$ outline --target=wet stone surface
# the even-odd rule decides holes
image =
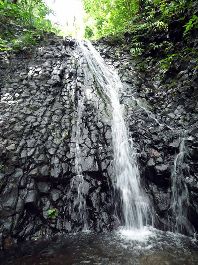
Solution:
[[[197,246],[190,239],[169,233],[166,234],[161,232],[155,231],[155,233],[145,240],[141,241],[131,240],[117,233],[102,233],[98,234],[90,233],[85,233],[71,234],[64,237],[57,237],[52,240],[39,241],[31,243],[23,244],[16,249],[12,249],[3,256],[0,256],[0,261],[3,260],[5,265],[31,265],[35,264],[42,265],[46,264],[51,265],[68,265],[89,264],[98,265],[103,264],[116,265],[120,264],[133,265],[181,265],[179,264],[194,265],[198,263],[198,253]]]
[[[103,114],[104,105],[96,94],[92,77],[88,76],[85,84],[85,75],[88,70],[86,65],[76,47],[70,45],[58,38],[50,45],[36,49],[30,58],[17,58],[7,66],[8,72],[4,77],[1,90],[0,115],[0,171],[1,175],[0,190],[0,213],[1,217],[0,226],[0,232],[3,242],[9,237],[14,241],[35,238],[47,233],[52,234],[58,232],[80,231],[84,226],[79,213],[79,207],[78,190],[79,180],[76,169],[76,131],[80,130],[79,138],[81,157],[80,165],[83,176],[83,180],[87,190],[83,195],[87,205],[86,209],[89,228],[98,231],[112,229],[114,224],[114,207],[112,203],[112,193],[111,182],[108,169],[110,162],[105,162],[107,157],[112,158],[109,119],[106,114]],[[89,92],[94,100],[88,98],[84,99],[84,107],[80,123],[77,129],[78,106],[87,89],[89,84]],[[55,212],[54,216],[50,216],[51,211]],[[98,112],[98,105],[102,107]]]
[[[198,131],[197,78],[197,71],[191,61],[186,65],[181,65],[181,72],[175,72],[175,75],[168,73],[162,74],[150,56],[149,64],[147,58],[141,58],[141,61],[134,58],[130,53],[130,46],[125,43],[113,43],[106,38],[94,44],[107,64],[113,65],[120,77],[124,86],[124,90],[120,96],[129,130],[129,136],[133,139],[136,148],[142,184],[145,188],[152,204],[154,213],[153,215],[155,226],[163,229],[167,229],[171,230],[176,218],[171,208],[171,199],[172,193],[171,189],[173,180],[172,176],[177,155],[180,151],[180,147],[183,139],[185,139],[185,154],[183,164],[177,168],[179,177],[183,186],[187,185],[188,195],[183,201],[181,207],[187,208],[187,215],[196,232],[198,228],[196,220],[198,216],[196,206],[198,197],[195,195],[197,191],[196,187],[198,170],[198,160],[196,154],[198,151]],[[188,73],[188,79],[184,77],[183,73]],[[190,186],[190,178],[194,184]],[[188,233],[184,228],[182,233]],[[196,192],[192,192],[195,188]]]

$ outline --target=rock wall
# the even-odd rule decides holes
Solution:
[[[166,73],[162,73],[152,57],[139,59],[133,58],[130,52],[130,45],[122,42],[117,44],[104,38],[101,42],[94,43],[108,64],[113,64],[117,70],[124,85],[125,89],[121,99],[125,108],[126,118],[129,128],[129,133],[136,144],[139,160],[139,168],[141,172],[142,182],[146,189],[153,206],[153,217],[155,226],[161,229],[176,231],[175,224],[177,217],[172,207],[172,196],[173,192],[172,187],[176,177],[176,186],[182,187],[187,190],[186,196],[180,189],[179,194],[182,202],[178,202],[178,212],[181,207],[186,216],[186,225],[179,228],[180,232],[187,234],[193,234],[193,231],[197,231],[198,227],[196,222],[198,213],[197,209],[198,173],[198,112],[198,105],[197,100],[198,94],[197,85],[198,83],[196,62],[193,58],[186,65],[180,65],[177,61]],[[185,152],[183,164],[177,167],[176,176],[174,176],[174,166],[182,144],[182,139],[184,139],[185,145]]]
[[[0,73],[2,77],[0,109],[0,237],[4,247],[15,241],[26,240],[54,234],[81,230],[86,227],[96,231],[110,230],[118,226],[121,221],[119,200],[114,193],[112,188],[113,170],[113,158],[111,142],[111,119],[110,108],[92,76],[76,42],[70,39],[62,40],[57,37],[53,37],[43,44],[31,51],[25,51],[10,57],[2,53]],[[198,212],[197,155],[198,137],[196,80],[193,63],[189,64],[189,68],[178,72],[174,79],[169,76],[162,78],[158,73],[157,69],[150,65],[146,70],[141,72],[126,47],[116,46],[102,41],[95,44],[107,63],[114,66],[118,71],[124,86],[124,90],[121,96],[121,101],[125,109],[125,115],[129,130],[129,134],[134,140],[136,146],[142,183],[146,190],[153,206],[151,210],[155,226],[161,229],[171,229],[174,218],[170,207],[171,201],[171,176],[175,158],[179,151],[180,137],[185,137],[185,142],[188,153],[182,166],[182,181],[188,188],[189,196],[184,203],[183,207],[187,207],[188,215],[191,224],[198,230],[197,222]],[[79,178],[79,171],[84,176]]]
[[[59,232],[68,232],[81,230],[84,226],[84,222],[88,219],[88,228],[98,231],[112,229],[114,222],[114,204],[112,200],[112,192],[110,175],[112,158],[110,126],[108,117],[104,110],[104,105],[97,93],[85,64],[81,55],[78,50],[75,41],[52,38],[46,46],[38,47],[32,54],[22,53],[11,59],[8,63],[4,62],[0,109],[1,109],[0,124],[0,185],[0,212],[1,216],[0,231],[4,240],[9,237],[19,240],[30,239],[53,234]],[[86,98],[83,104],[82,117],[79,117],[78,110],[85,92],[84,85],[85,73],[89,89],[89,93],[94,100]],[[79,165],[84,176],[83,180],[78,176],[76,146],[77,141],[80,147],[80,160]],[[78,191],[80,186],[82,187],[81,196]],[[84,214],[82,206],[87,208]]]

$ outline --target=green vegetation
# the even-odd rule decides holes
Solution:
[[[84,0],[84,6],[87,13],[89,15],[86,20],[87,25],[85,30],[86,37],[93,37],[91,36],[98,37],[120,33],[124,31],[127,27],[129,22],[132,21],[134,15],[137,13],[139,5],[138,4],[139,0],[113,0],[115,1],[107,0]]]
[[[0,0],[0,22],[1,26],[0,31],[0,51],[13,50],[17,50],[31,45],[35,45],[42,37],[45,32],[53,32],[57,31],[53,27],[51,23],[46,17],[46,16],[50,11],[44,2],[45,1],[39,0]]]
[[[198,29],[198,16],[194,15],[190,18],[190,19],[185,25],[185,29],[184,34],[186,34],[190,32],[190,31],[194,29]]]
[[[155,58],[158,62],[158,64],[161,69],[162,73],[167,72],[173,65],[176,60],[187,61],[191,58],[198,58],[197,52],[193,43],[193,39],[195,39],[198,26],[198,6],[197,1],[191,0],[106,0],[84,0],[84,5],[87,15],[86,20],[85,37],[95,39],[106,37],[113,42],[117,43],[121,40],[129,46],[132,57],[137,58],[141,56]]]
[[[198,10],[196,1],[192,0],[117,0],[84,0],[84,6],[87,14],[86,21],[86,31],[85,33],[86,37],[98,38],[111,35],[118,35],[127,32],[145,31],[152,32],[167,30],[169,25],[172,20],[180,21],[183,25],[183,34],[198,28],[198,18],[196,14]]]
[[[103,37],[108,37],[108,39],[116,43],[126,43],[130,50],[132,56],[137,58],[141,56],[147,57],[157,58],[162,71],[165,72],[171,67],[175,60],[192,57],[197,58],[197,52],[192,44],[192,40],[196,38],[196,32],[198,28],[198,6],[197,1],[191,0],[83,0],[86,13],[85,22],[86,26],[85,31],[85,37],[91,39],[97,39]],[[29,46],[34,45],[48,32],[58,32],[46,17],[50,11],[43,0],[0,0],[0,51],[19,50]]]
[[[49,209],[47,213],[48,214],[48,218],[54,219],[55,218],[58,216],[58,210],[54,208],[53,209]]]

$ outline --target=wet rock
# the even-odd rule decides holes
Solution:
[[[98,171],[98,168],[96,162],[94,161],[94,157],[88,156],[90,157],[83,158],[82,163],[82,170],[83,172],[92,171]]]
[[[3,195],[1,200],[2,200],[1,202],[3,206],[3,209],[10,210],[9,216],[10,215],[14,214],[13,213],[13,209],[14,211],[17,200],[18,196],[18,191],[17,187],[14,187],[14,185],[10,184],[6,187],[6,189]]]
[[[158,157],[156,160],[156,162],[160,164],[164,162],[163,161],[162,157]]]
[[[6,236],[8,237],[3,238],[2,242],[3,241],[2,245],[4,246],[2,246],[3,250],[7,250],[11,249],[14,245],[14,239],[10,236]]]
[[[160,153],[155,149],[154,150],[153,148],[149,150],[149,153],[151,157],[160,157]]]
[[[153,158],[151,158],[150,160],[149,158],[148,164],[147,162],[148,167],[152,167],[155,166],[155,162]]]
[[[29,175],[33,177],[38,175],[38,168],[34,168],[36,169],[32,169],[29,173]]]
[[[5,174],[1,173],[0,174],[0,181],[2,181],[5,176]]]
[[[17,168],[15,171],[14,176],[14,178],[19,179],[23,176],[23,170],[21,168]]]
[[[0,235],[0,250],[3,250],[3,236],[1,232]]]
[[[167,173],[169,176],[169,165],[161,164],[162,165],[158,165],[155,167],[158,174],[162,175],[167,176]]]
[[[170,182],[171,171],[170,173],[170,168],[168,165],[162,164],[161,165],[157,165],[148,167],[146,167],[145,172],[146,181],[148,182],[148,180],[150,181],[161,188],[165,188],[166,190],[169,186]]]
[[[75,40],[69,39],[66,38],[63,43],[64,43],[65,46],[67,46],[67,45],[71,47],[72,47],[76,44]]]
[[[16,148],[15,144],[12,144],[8,146],[5,148],[9,151],[14,151]]]
[[[38,182],[37,185],[39,192],[44,193],[48,193],[50,189],[50,184],[46,182]]]
[[[159,189],[156,185],[152,185],[151,187],[150,185],[152,192],[152,193],[154,197],[154,207],[157,207],[160,212],[164,215],[169,208],[170,206],[170,194],[166,191],[162,189]]]
[[[39,170],[41,175],[44,176],[49,176],[50,169],[48,165],[44,165],[44,166],[39,169],[41,170]]]
[[[55,165],[51,170],[51,174],[50,172],[51,176],[51,177],[58,178],[61,173],[62,170],[61,165]]]
[[[23,150],[21,153],[21,157],[22,159],[27,157],[27,150]]]
[[[170,147],[174,149],[178,149],[180,145],[180,140],[179,139],[175,139],[172,143],[169,144]]]
[[[25,203],[26,207],[29,206],[27,207],[32,207],[36,206],[38,197],[37,196],[37,191],[35,190],[29,190],[27,194],[25,199]]]
[[[56,189],[52,189],[54,190],[51,190],[51,196],[53,201],[55,202],[61,198],[61,191]]]
[[[175,114],[173,113],[169,113],[168,116],[172,119],[176,118],[175,117]]]
[[[54,155],[56,153],[56,149],[55,148],[51,148],[48,150],[49,154]]]

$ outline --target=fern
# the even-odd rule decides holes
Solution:
[[[185,27],[184,35],[188,34],[191,30],[196,29],[198,29],[198,17],[197,15],[193,15],[189,21],[187,21],[189,22],[185,24],[184,29]]]

